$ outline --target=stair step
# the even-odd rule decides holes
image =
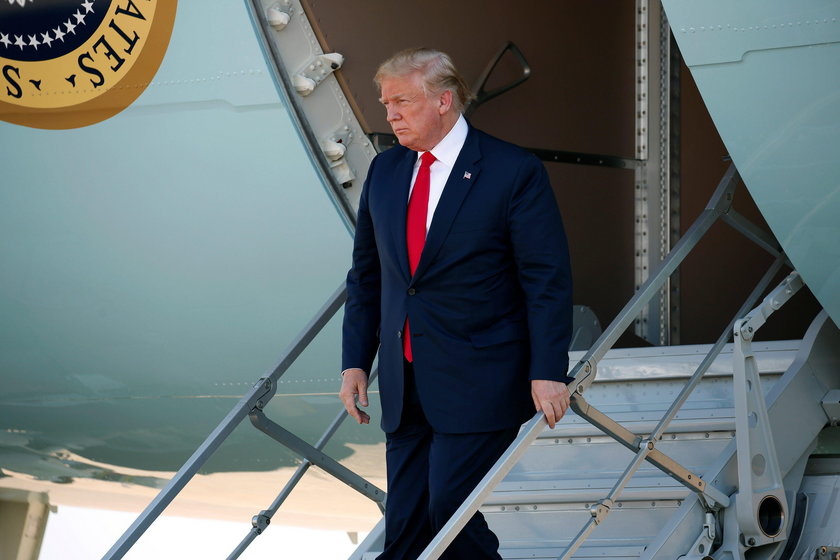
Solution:
[[[576,560],[591,558],[618,560],[635,560],[639,558],[644,550],[644,545],[634,544],[622,544],[609,546],[583,546],[573,555]],[[519,547],[500,547],[499,553],[504,560],[547,559],[556,559],[564,552],[568,543],[558,543],[554,545]],[[369,551],[362,556],[362,560],[375,560],[381,551]]]
[[[684,437],[699,433],[735,431],[735,410],[730,407],[719,407],[713,410],[692,410],[679,412],[668,426],[666,433]],[[582,438],[604,436],[603,432],[570,410],[561,422],[553,429],[547,429],[539,435],[534,444],[539,444],[544,441],[563,437],[577,439]],[[663,407],[656,410],[648,410],[641,412],[613,411],[608,415],[637,435],[650,434],[656,427],[668,408]],[[600,409],[605,412],[608,407],[601,405]]]
[[[504,560],[553,559],[559,557],[591,518],[590,507],[607,496],[633,458],[634,453],[572,411],[553,429],[544,430],[479,509],[501,542],[499,551]],[[704,346],[654,349],[611,350],[598,366],[598,378],[586,391],[586,401],[642,439],[649,437],[710,347]],[[628,482],[606,518],[591,533],[574,555],[575,559],[637,560],[660,533],[694,498],[686,487],[645,461]],[[666,429],[655,448],[701,477],[734,448],[735,416],[732,394],[731,345],[727,347]],[[800,341],[780,341],[754,345],[764,393],[770,392],[793,361]],[[374,560],[380,552],[369,550],[353,560]],[[370,547],[382,549],[381,539]]]
[[[511,508],[531,509],[535,506],[542,506],[568,504],[591,504],[605,498],[611,489],[611,484],[609,487],[587,488],[570,488],[563,490],[541,490],[494,493],[481,508],[481,512],[504,511]],[[639,486],[635,487],[630,485],[622,492],[618,502],[647,502],[667,500],[683,500],[690,491],[682,485],[675,485],[661,487]]]
[[[645,547],[641,545],[624,545],[620,546],[582,546],[573,556],[577,560],[588,558],[596,558],[601,559],[608,558],[612,560],[634,560],[640,557]],[[556,546],[517,548],[500,548],[499,553],[506,560],[543,559],[557,559],[565,550],[565,545]]]
[[[506,480],[515,481],[544,477],[551,478],[589,478],[610,477],[623,473],[635,453],[608,436],[602,436],[597,439],[581,443],[568,443],[568,438],[559,437],[549,441],[542,440],[532,445],[510,472]],[[670,435],[657,443],[657,449],[686,467],[702,474],[705,465],[727,447],[733,439],[731,430],[722,432],[705,432],[692,437],[682,436],[672,439]],[[640,467],[639,474],[647,472],[659,471],[648,462]]]
[[[503,512],[500,507],[495,511],[483,511],[486,520],[505,548],[514,548],[529,544],[549,543],[553,541],[568,542],[584,527],[591,517],[589,507],[591,503],[536,505],[521,508],[508,507]],[[617,501],[610,514],[592,533],[586,543],[591,546],[613,545],[618,541],[634,542],[644,544],[652,538],[680,507],[682,500],[654,500],[642,502]]]

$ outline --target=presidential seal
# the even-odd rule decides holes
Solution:
[[[159,67],[168,46],[176,12],[176,0],[0,0],[0,120],[36,128],[65,129],[85,126],[105,120],[126,108],[145,90]]]

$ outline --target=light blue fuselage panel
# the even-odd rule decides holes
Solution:
[[[671,28],[716,126],[752,196],[772,230],[808,286],[836,322],[840,322],[840,69],[840,4],[833,0],[772,1],[760,0],[707,0],[703,2],[680,0],[662,0]]]
[[[176,469],[258,377],[271,370],[285,348],[343,281],[350,258],[351,237],[279,96],[244,5],[239,2],[180,2],[170,46],[153,82],[134,104],[112,119],[80,129],[51,131],[0,123],[2,182],[0,195],[0,430],[17,433],[14,444],[46,451],[60,445],[99,461],[159,470]],[[318,396],[338,389],[340,313],[283,379],[271,410],[281,419],[296,419],[317,434],[341,406],[335,397]],[[221,468],[252,468],[255,462],[234,452]]]

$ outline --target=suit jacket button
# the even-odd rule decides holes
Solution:
[[[409,288],[408,291],[408,295],[412,295],[411,296],[415,295],[416,291],[414,288]]]
[[[402,337],[402,333],[399,329],[396,334],[397,334],[398,339]]]

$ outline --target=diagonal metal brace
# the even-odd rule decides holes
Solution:
[[[694,492],[700,494],[707,502],[711,506],[727,507],[730,502],[729,497],[725,495],[716,488],[707,484],[701,477],[685,468],[670,457],[654,447],[648,450],[646,460]],[[632,451],[638,453],[644,443],[642,438],[636,435],[591,405],[579,394],[574,394],[571,400],[571,406],[578,415],[584,418],[623,445]],[[646,442],[652,447],[653,442]]]
[[[227,558],[227,560],[235,560],[239,558],[256,538],[269,526],[273,517],[301,480],[312,464],[309,460],[304,459],[275,499],[268,508],[263,510],[252,518],[252,528]],[[315,449],[322,450],[339,428],[344,421],[349,416],[343,407],[319,439],[314,445]],[[369,377],[369,385],[378,377],[378,368],[374,368]],[[384,502],[376,503],[384,515]]]
[[[258,410],[267,403],[276,391],[276,385],[271,378],[261,378],[227,415],[164,488],[104,556],[102,560],[109,560],[122,558],[143,533],[174,499],[227,437],[251,411]]]
[[[250,417],[252,423],[256,428],[265,433],[280,443],[302,456],[313,465],[317,466],[355,490],[379,504],[384,502],[386,493],[337,461],[269,419],[265,415],[261,410],[256,409],[251,412]]]

